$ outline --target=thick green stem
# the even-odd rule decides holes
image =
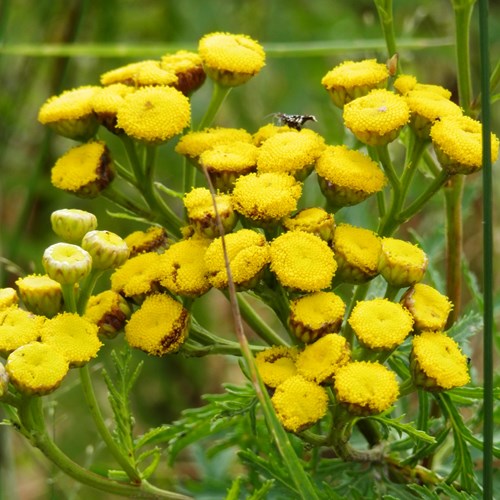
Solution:
[[[375,0],[375,3],[387,48],[389,59],[397,53],[396,39],[394,29],[394,22],[392,6],[392,0]]]
[[[61,286],[64,303],[64,307],[66,312],[76,313],[77,309],[76,299],[75,292],[75,283],[69,284],[62,284]]]
[[[85,312],[88,301],[93,291],[98,280],[102,275],[104,271],[96,269],[92,269],[90,273],[83,282],[81,286],[80,293],[78,300],[77,311],[82,316]]]
[[[215,81],[214,84],[211,99],[208,107],[200,123],[197,128],[197,130],[201,130],[211,125],[218,111],[231,90],[233,87],[226,87],[222,86]]]

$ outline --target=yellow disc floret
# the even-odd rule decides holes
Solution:
[[[160,65],[160,61],[152,60],[144,60],[116,68],[105,73],[100,78],[102,85],[108,85],[120,83],[136,87],[154,85],[173,85],[177,83],[178,79],[174,72]]]
[[[145,231],[134,231],[124,238],[125,241],[130,250],[130,258],[141,253],[155,251],[165,248],[167,245],[167,234],[165,229],[160,226],[151,226]]]
[[[30,342],[37,340],[39,335],[39,330],[45,318],[38,316],[19,308],[17,305],[13,305],[0,311],[0,354],[5,356],[19,347]]]
[[[23,303],[27,309],[35,314],[43,315],[50,318],[59,312],[62,307],[62,291],[61,284],[46,275],[38,275],[34,274],[17,279],[16,284]]]
[[[10,287],[0,288],[0,311],[8,308],[11,306],[18,304],[18,296],[16,290]]]
[[[297,373],[295,363],[298,353],[297,348],[293,347],[278,346],[274,346],[256,354],[255,361],[260,375],[265,385],[272,388],[276,388],[283,382]]]

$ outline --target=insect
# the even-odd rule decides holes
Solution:
[[[308,121],[312,121],[317,122],[316,116],[312,115],[302,115],[294,114],[276,113],[275,117],[279,119],[280,125],[284,126],[285,125],[300,131],[304,125]]]

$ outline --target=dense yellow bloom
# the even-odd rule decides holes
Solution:
[[[0,311],[8,308],[11,306],[18,304],[18,296],[15,289],[9,287],[4,288],[0,288]]]
[[[404,95],[409,94],[407,93],[414,90],[421,91],[428,91],[436,93],[447,99],[451,99],[451,92],[443,87],[438,85],[428,84],[424,84],[418,83],[416,77],[412,75],[400,75],[394,82],[394,87],[399,94]]]
[[[375,277],[378,273],[378,264],[381,251],[381,241],[377,234],[370,230],[345,224],[341,224],[336,227],[333,242],[333,246],[336,258],[339,268],[336,276],[347,283],[363,283]]]
[[[299,179],[303,180],[311,170],[314,163],[325,147],[324,139],[320,135],[310,130],[304,129],[300,131],[291,130],[288,132],[284,132],[275,134],[264,142],[259,149],[257,164],[257,168],[259,172],[281,172],[296,175]]]
[[[371,146],[384,145],[396,139],[402,127],[408,123],[410,116],[410,110],[404,98],[392,92],[382,89],[372,90],[368,95],[356,99],[345,105],[343,113],[344,123],[360,141]]]
[[[418,247],[406,241],[394,238],[382,238],[382,249],[379,261],[379,272],[389,284],[402,288],[410,286],[420,281],[423,277],[427,268],[428,262],[427,255]]]
[[[270,172],[259,174],[253,173],[239,177],[236,181],[232,195],[234,209],[242,215],[256,224],[265,224],[280,220],[287,216],[297,208],[297,203],[302,193],[302,185],[291,176],[285,173]]]
[[[89,139],[95,135],[98,127],[98,123],[93,111],[92,101],[94,94],[98,91],[99,87],[95,86],[84,86],[78,88],[66,91],[59,95],[50,97],[42,106],[39,111],[38,118],[39,122],[45,125],[52,127],[58,134],[75,140],[84,141]]]
[[[167,234],[164,228],[160,226],[151,226],[145,231],[136,231],[131,233],[124,239],[130,250],[130,258],[141,253],[148,252],[157,251],[166,247],[167,245]]]
[[[326,414],[328,402],[328,397],[325,389],[315,383],[307,380],[298,374],[289,378],[278,386],[271,400],[278,418],[285,429],[291,432],[297,433],[302,431],[314,424]]]
[[[48,394],[57,389],[68,371],[69,367],[68,363],[62,354],[51,346],[38,342],[31,342],[20,347],[10,354],[5,367],[9,377],[9,381],[21,392],[27,395],[33,395],[40,396]]]
[[[261,45],[256,41],[245,35],[239,35],[217,32],[206,35],[200,39],[198,49],[199,54],[202,59],[205,70],[208,76],[223,86],[235,86],[243,84],[260,71],[265,64],[265,54]]]
[[[254,133],[252,137],[253,143],[257,146],[261,146],[266,140],[275,135],[280,133],[293,131],[293,129],[285,125],[277,125],[270,123],[261,127]]]
[[[62,289],[60,284],[46,275],[38,275],[34,274],[19,278],[16,282],[20,296],[26,308],[35,314],[42,315],[50,318],[59,312],[62,307]]]
[[[358,415],[369,415],[381,413],[389,408],[396,400],[399,394],[399,387],[394,373],[378,362],[353,362],[340,367],[335,374],[334,386],[337,399],[340,403],[346,405],[349,412]]]
[[[124,326],[126,321],[131,315],[131,310],[126,300],[119,294],[111,290],[107,290],[96,295],[90,297],[86,308],[84,317],[98,327],[98,334],[112,339]]]
[[[61,238],[64,242],[76,244],[81,243],[83,236],[90,231],[96,229],[97,225],[97,219],[95,215],[89,212],[77,209],[60,209],[51,213],[51,223],[54,233]]]
[[[281,284],[288,288],[305,292],[315,292],[329,287],[337,267],[333,252],[326,242],[316,235],[300,231],[289,231],[276,238],[271,244],[271,269],[276,275]]]
[[[208,271],[204,259],[205,252],[211,240],[197,238],[188,239],[180,241],[172,245],[161,255],[160,264],[160,273],[163,277],[159,283],[173,293],[178,295],[196,297],[201,295],[208,291],[210,287],[208,276]]]
[[[82,248],[76,245],[65,243],[57,243],[45,249],[42,259],[42,263],[48,276],[62,285],[78,283],[90,273],[92,266],[92,258],[89,253]]]
[[[75,147],[66,152],[62,157],[57,160],[51,171],[51,182],[56,188],[71,192],[79,196],[92,198],[97,196],[101,191],[107,187],[114,177],[114,170],[109,150],[104,142],[98,141],[91,142]]]
[[[175,53],[164,55],[161,59],[161,67],[174,72],[177,78],[177,82],[173,86],[184,94],[189,95],[200,87],[206,79],[206,75],[202,65],[202,60],[199,53],[182,50],[180,50]]]
[[[39,330],[45,318],[33,314],[17,307],[17,305],[13,305],[0,311],[0,354],[6,355],[23,345],[36,340],[39,334]]]
[[[234,283],[241,289],[249,288],[256,284],[260,277],[263,270],[270,260],[270,255],[269,246],[265,238],[262,234],[256,232],[248,229],[242,229],[234,233],[229,234],[224,237],[232,276]],[[221,237],[214,240],[207,249],[205,255],[205,261],[208,271],[210,284],[217,288],[224,288],[228,286],[228,281],[224,257]]]
[[[370,196],[382,190],[387,181],[383,172],[375,162],[366,155],[358,151],[349,149],[343,146],[328,146],[322,153],[318,159],[315,167],[322,192],[334,208],[354,205],[361,202]]]
[[[116,134],[122,133],[124,132],[116,127],[116,120],[117,112],[123,104],[125,96],[134,92],[135,91],[134,87],[120,83],[116,83],[98,89],[92,97],[92,106],[99,122],[112,132]]]
[[[470,380],[467,358],[461,351],[459,345],[451,338],[444,333],[427,331],[413,337],[413,347],[411,357],[411,365],[414,383],[419,387],[432,391],[448,390],[454,387],[459,387],[467,384]]]
[[[60,352],[68,362],[71,367],[80,367],[87,363],[92,359],[96,357],[99,350],[102,345],[97,335],[98,327],[87,319],[76,314],[72,313],[62,313],[51,319],[46,320],[40,330],[40,338],[43,343],[49,346],[55,351]]]
[[[141,350],[151,355],[162,356],[170,353],[177,352],[187,338],[189,326],[189,312],[178,302],[166,294],[153,294],[146,298],[139,309],[132,315],[125,328],[125,337],[130,346]]]
[[[348,321],[361,344],[371,349],[380,350],[391,350],[399,346],[412,331],[413,323],[413,319],[409,312],[401,305],[382,298],[378,298],[370,300],[362,301],[357,302],[350,315]]]
[[[313,207],[301,210],[291,217],[287,218],[283,221],[283,226],[288,230],[298,230],[315,234],[325,241],[328,242],[332,240],[335,226],[334,216],[322,208],[320,207]]]
[[[255,361],[260,375],[265,385],[272,388],[276,388],[283,382],[297,373],[295,363],[298,353],[297,348],[293,347],[278,346],[274,346],[256,354]]]
[[[137,62],[131,63],[114,69],[102,74],[100,78],[101,84],[106,86],[119,83],[136,87],[154,85],[176,85],[178,78],[174,72],[160,65],[160,61],[152,60],[145,60]]]
[[[417,283],[408,290],[402,297],[401,302],[410,312],[414,319],[414,329],[417,331],[442,331],[445,327],[452,305],[448,298],[432,287],[421,283]]]
[[[386,65],[379,63],[374,59],[369,59],[360,61],[345,61],[332,69],[323,77],[321,82],[328,92],[334,104],[340,108],[351,101],[366,94],[371,90],[375,88],[384,88],[389,76],[389,72]]]
[[[117,126],[123,130],[129,137],[151,144],[163,143],[174,136],[179,134],[189,125],[191,117],[190,103],[187,97],[173,87],[144,87],[131,94],[127,95],[117,113]]]
[[[332,292],[316,292],[301,297],[292,301],[290,305],[289,326],[293,333],[303,342],[314,342],[317,338],[329,333],[334,333],[339,331],[345,311],[345,305],[341,298]]]
[[[450,174],[470,174],[482,169],[482,127],[481,123],[467,116],[461,116],[459,117],[444,117],[434,123],[431,129],[430,135],[438,158],[444,170]],[[495,134],[491,133],[490,137],[491,147],[491,157],[493,163],[498,158],[499,140]]]
[[[306,346],[304,350],[300,353],[296,361],[297,372],[305,378],[319,384],[332,382],[335,374],[340,367],[351,361],[351,355],[349,345],[344,337],[335,333],[330,333],[320,338],[313,343]]]

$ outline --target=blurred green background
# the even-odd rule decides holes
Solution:
[[[50,96],[80,85],[98,84],[100,74],[117,66],[140,59],[153,58],[181,48],[196,50],[198,39],[208,32],[221,31],[247,34],[261,42],[268,51],[267,64],[263,71],[247,84],[232,91],[216,120],[218,125],[247,128],[251,133],[272,120],[273,112],[314,114],[319,122],[311,126],[333,144],[342,142],[344,133],[339,115],[320,82],[323,75],[342,60],[375,57],[383,63],[387,58],[376,11],[371,0],[335,1],[327,0],[93,0],[1,0],[0,9],[0,286],[11,286],[20,273],[41,272],[41,256],[45,247],[55,242],[48,223],[51,211],[61,208],[82,208],[97,213],[101,229],[111,229],[122,236],[140,227],[110,217],[106,210],[117,211],[109,203],[77,199],[50,186],[50,170],[57,158],[75,143],[56,136],[36,122],[39,106]],[[200,394],[219,391],[221,383],[240,379],[237,365],[216,357],[206,360],[171,357],[164,360],[152,359],[137,353],[136,357],[147,361],[133,398],[140,430],[176,419],[184,408],[200,405]],[[420,82],[440,84],[455,92],[456,82],[453,42],[454,30],[451,0],[398,0],[394,2],[396,35],[401,41],[400,58],[405,73],[414,73]],[[10,434],[7,440],[18,467],[15,483],[20,499],[83,498],[90,493],[84,488],[64,492],[65,486],[72,483],[53,472],[36,452]],[[54,404],[52,419],[58,439],[71,456],[84,463],[95,451],[98,442],[88,417],[78,406],[81,396],[76,381],[66,381]],[[480,173],[468,179],[465,195],[465,251],[472,269],[481,280]],[[422,238],[438,272],[443,258],[442,200],[437,196],[426,213],[410,224]],[[500,1],[491,2],[490,26],[492,67],[500,56]],[[164,181],[176,187],[176,170],[170,144],[160,158]],[[199,121],[210,99],[211,85],[209,81],[193,98],[193,122]],[[479,69],[476,21],[474,16],[471,43],[473,86],[477,93]],[[77,55],[52,54],[44,48],[51,43],[79,49]],[[302,49],[319,46],[321,42],[339,44],[329,50],[308,53]],[[178,474],[195,477],[200,474],[188,461]],[[493,107],[493,130],[500,134],[499,104]],[[362,209],[353,211],[354,222],[362,226],[368,219]],[[225,302],[215,302],[220,314],[228,314]],[[496,210],[496,239],[500,238],[500,221]],[[494,189],[498,199],[500,187],[497,176]],[[55,476],[55,483],[45,480]]]

